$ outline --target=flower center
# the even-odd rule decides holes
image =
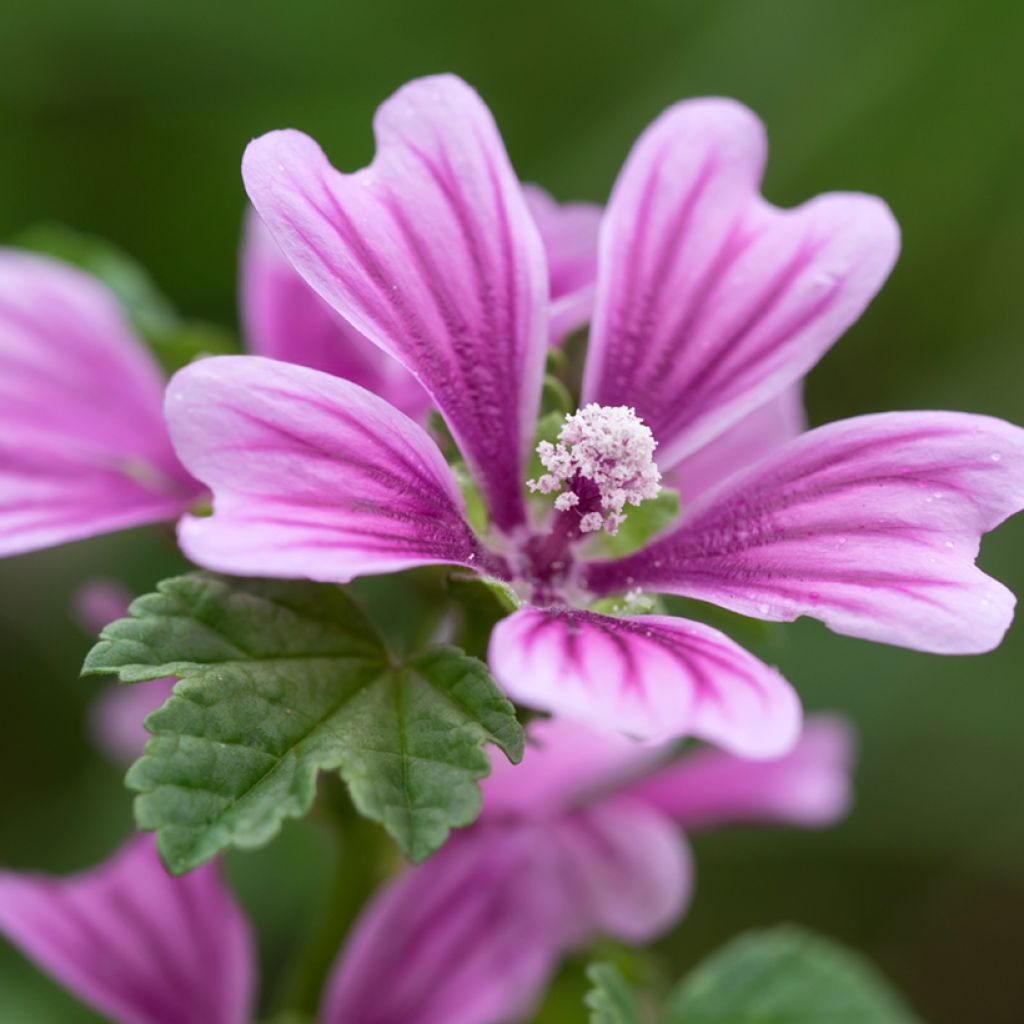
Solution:
[[[558,494],[554,504],[557,511],[578,517],[578,531],[583,534],[604,531],[613,536],[625,520],[624,510],[627,505],[636,506],[659,495],[661,475],[653,459],[656,442],[650,430],[629,406],[607,407],[592,403],[565,418],[556,443],[542,441],[536,449],[546,473],[526,484],[533,493]]]

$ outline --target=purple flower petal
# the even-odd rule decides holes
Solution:
[[[801,716],[799,701],[789,684],[774,670],[763,664],[720,632],[702,624],[666,616],[619,618],[578,610],[524,608],[499,623],[493,631],[488,659],[496,678],[510,696],[527,705],[582,720],[598,728],[615,729],[644,739],[667,739],[691,734],[749,757],[773,757],[788,751],[799,735]]]
[[[525,1017],[563,954],[603,932],[629,942],[641,942],[663,931],[685,908],[692,874],[687,850],[672,822],[638,803],[618,799],[552,821],[480,824],[456,835],[430,860],[404,873],[378,893],[363,912],[332,972],[321,1018],[324,1024],[488,1024]]]
[[[48,974],[91,1007],[122,1024],[242,1024],[249,1019],[254,985],[254,953],[248,924],[223,883],[217,865],[207,865],[179,879],[169,876],[160,863],[151,836],[134,838],[103,866],[68,879],[9,872],[0,873],[0,931]]]
[[[374,125],[379,150],[371,166],[348,176],[334,170],[316,143],[297,131],[272,132],[249,145],[242,169],[251,200],[284,253],[313,288],[354,327],[401,361],[419,378],[444,416],[478,480],[496,526],[506,531],[524,523],[523,481],[526,450],[533,434],[547,343],[547,273],[542,244],[490,113],[475,92],[456,77],[442,76],[409,82],[379,108]]]
[[[248,345],[252,353],[306,366],[350,380],[380,396],[413,418],[419,419],[430,405],[429,398],[410,372],[343,320],[309,287],[284,256],[254,211],[250,210],[247,217],[243,243],[240,305]]]
[[[406,872],[379,891],[363,911],[332,972],[321,1014],[322,1024],[481,1024],[520,1018],[528,1012],[562,953],[570,910],[552,846],[538,827],[472,828],[454,835],[429,861]]]
[[[500,818],[545,819],[604,793],[641,774],[666,755],[665,745],[639,742],[618,732],[593,729],[578,720],[560,718],[536,719],[528,724],[526,752],[521,763],[515,766],[491,747],[491,774],[481,781],[483,804],[482,819]]]
[[[834,631],[935,653],[979,653],[997,646],[1012,618],[1014,595],[974,566],[981,536],[1024,506],[1024,431],[1000,420],[960,413],[904,412],[853,418],[808,432],[750,470],[731,478],[660,541],[627,559],[589,566],[588,583],[598,594],[634,585],[697,597],[764,620],[791,620],[805,614],[822,619]]]
[[[678,104],[659,117],[638,140],[614,188],[602,229],[596,306],[584,386],[584,402],[633,406],[659,439],[658,464],[664,471],[761,406],[806,373],[861,312],[888,275],[898,252],[898,230],[887,207],[876,198],[854,194],[823,195],[791,211],[774,208],[758,195],[766,150],[762,125],[750,111],[730,100],[704,99]]]
[[[850,804],[854,736],[851,728],[838,716],[809,716],[799,741],[789,753],[776,760],[754,762],[713,750],[703,750],[680,758],[624,791],[626,795],[670,817],[688,831],[744,822],[775,823],[807,827],[825,827],[844,816]]]
[[[344,582],[358,575],[388,572],[423,564],[452,563],[475,567],[483,563],[477,542],[464,517],[464,504],[452,474],[436,446],[419,426],[380,398],[350,382],[302,367],[253,356],[206,358],[178,372],[167,389],[166,413],[172,437],[181,460],[214,491],[214,515],[183,519],[178,538],[189,557],[204,567],[235,574],[292,577]]]
[[[654,940],[683,914],[691,894],[693,872],[688,849],[673,821],[655,810],[623,797],[608,799],[573,814],[549,828],[549,836],[557,851],[563,875],[562,888],[576,901],[573,916],[577,934],[570,936],[570,947],[601,933],[632,944]]]
[[[795,438],[807,428],[802,396],[802,385],[791,386],[765,405],[746,416],[712,441],[678,463],[666,477],[666,484],[677,489],[684,509],[698,501],[734,473],[746,468]]]
[[[139,524],[176,518],[200,491],[174,457],[161,416],[162,380],[157,366],[130,331],[113,297],[92,277],[48,258],[0,249],[0,556],[32,550]]]
[[[527,204],[540,232],[547,258],[550,298],[550,343],[557,345],[569,334],[588,323],[592,314],[597,271],[597,246],[602,210],[596,203],[557,203],[546,191],[535,185],[528,184],[523,187]]]

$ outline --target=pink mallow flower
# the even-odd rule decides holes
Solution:
[[[405,871],[376,895],[358,920],[328,979],[319,1019],[324,1024],[494,1024],[526,1015],[564,954],[603,934],[634,945],[653,939],[679,920],[690,898],[693,870],[681,831],[741,822],[781,823],[805,827],[825,826],[844,814],[849,801],[850,735],[839,719],[811,719],[797,746],[781,760],[753,763],[708,749],[683,757],[563,720],[533,723],[525,760],[512,771],[498,758],[484,786],[484,811],[477,823],[455,836],[427,863]],[[216,864],[177,879],[165,874],[150,837],[133,839],[104,866],[82,875],[66,879],[0,872],[0,931],[68,990],[119,1024],[243,1024],[252,1006],[256,973],[250,929],[220,878]]]
[[[747,756],[777,756],[799,735],[800,705],[787,682],[713,628],[675,617],[598,615],[594,599],[645,589],[703,599],[756,618],[784,621],[811,614],[838,632],[939,653],[978,653],[997,645],[1011,619],[1014,597],[973,565],[981,535],[1024,506],[1024,431],[994,418],[957,413],[900,412],[849,419],[800,434],[799,381],[879,290],[897,256],[898,230],[884,202],[859,194],[826,194],[790,211],[772,207],[758,193],[766,153],[762,126],[748,110],[726,99],[698,99],[669,108],[640,137],[619,176],[601,223],[595,303],[580,411],[567,418],[558,441],[541,446],[542,473],[527,472],[551,324],[548,268],[540,235],[490,114],[476,93],[456,77],[412,81],[381,106],[376,118],[377,156],[352,175],[336,172],[313,140],[296,131],[273,132],[251,143],[242,166],[250,198],[279,247],[326,304],[414,374],[449,424],[490,514],[486,537],[471,530],[457,480],[426,431],[387,402],[350,383],[304,368],[247,357],[200,360],[174,377],[165,400],[170,431],[180,459],[215,493],[212,517],[183,519],[178,535],[185,552],[201,565],[224,572],[335,581],[433,563],[462,566],[510,582],[529,603],[497,625],[490,648],[491,669],[510,695],[527,704],[652,739],[691,733]],[[680,519],[639,551],[619,559],[601,555],[600,536],[616,531],[635,505],[655,494],[662,478],[680,486],[687,503]]]

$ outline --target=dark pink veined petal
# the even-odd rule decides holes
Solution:
[[[465,519],[463,499],[442,454],[421,427],[380,398],[350,382],[306,368],[250,355],[203,359],[178,372],[168,387],[165,412],[175,447],[184,464],[213,490],[213,516],[182,519],[178,540],[189,557],[204,567],[233,574],[293,577],[340,582],[362,575],[390,572],[419,565],[445,563],[487,568],[474,534]]]
[[[746,416],[712,441],[677,464],[666,476],[666,484],[678,490],[681,504],[684,509],[694,504],[734,473],[745,469],[798,436],[807,428],[802,396],[802,385],[798,384],[789,387],[765,405]]]
[[[805,614],[819,618],[837,632],[936,653],[979,653],[997,646],[1012,619],[1013,594],[974,566],[981,536],[1024,506],[1024,431],[1000,420],[961,413],[903,412],[853,418],[810,431],[746,472],[736,475],[691,512],[674,531],[637,554],[616,562],[591,564],[587,582],[598,594],[636,586],[698,597],[760,619],[791,620]]]
[[[376,394],[415,419],[421,418],[431,401],[413,375],[398,362],[350,326],[311,289],[283,255],[258,216],[250,209],[246,220],[241,261],[240,306],[248,348],[255,354],[303,365],[353,381]]]
[[[158,859],[152,837],[136,837],[100,867],[68,879],[12,872],[0,872],[0,932],[51,977],[92,1008],[120,1024],[246,1024],[254,990],[254,954],[249,926],[220,877],[218,865],[206,865],[179,879],[168,875]]]
[[[624,790],[624,794],[668,816],[687,831],[743,823],[774,823],[806,827],[824,827],[844,817],[851,800],[851,776],[854,753],[854,736],[851,727],[839,716],[815,715],[808,718],[799,740],[790,752],[775,760],[754,762],[710,749],[685,755]]]
[[[663,758],[667,750],[665,745],[640,742],[619,732],[592,728],[581,721],[559,717],[548,719],[536,719],[527,726],[527,743],[522,763],[513,766],[495,750],[491,754],[491,773],[480,782],[483,793],[482,820],[494,818],[545,819],[613,790],[641,774]]]
[[[570,815],[548,826],[550,840],[556,848],[565,892],[576,903],[572,918],[577,931],[569,937],[570,946],[582,943],[596,935],[608,935],[631,944],[652,941],[682,916],[691,895],[693,873],[689,850],[671,819],[645,805],[622,797],[611,797]]]
[[[860,194],[828,194],[786,211],[772,206],[758,195],[766,152],[762,125],[750,111],[729,99],[701,99],[678,104],[661,115],[637,141],[615,186],[602,226],[596,306],[584,383],[584,402],[633,406],[659,440],[658,463],[664,471],[767,402],[806,373],[862,311],[888,275],[898,252],[898,229],[887,207],[878,199]]]
[[[592,314],[597,271],[597,247],[602,211],[597,204],[577,202],[560,204],[538,185],[526,184],[524,190],[527,204],[540,232],[547,258],[550,299],[550,340],[553,345],[560,344],[567,335],[588,323]]]
[[[350,175],[335,171],[314,141],[296,131],[273,132],[249,144],[242,171],[252,202],[283,252],[314,289],[355,328],[393,355],[418,377],[441,411],[478,480],[496,526],[506,531],[524,523],[523,479],[526,449],[533,435],[547,341],[547,273],[541,241],[491,115],[475,92],[454,76],[438,76],[409,82],[380,107],[374,122],[378,151],[371,166]]]
[[[553,845],[538,826],[527,825],[484,829],[476,827],[454,835],[433,857],[384,886],[364,909],[331,973],[320,1017],[322,1024],[477,1024],[525,1018],[562,954],[572,907],[567,898]]]
[[[0,250],[0,556],[33,550],[139,524],[176,518],[200,492],[174,457],[161,416],[162,380],[157,366],[128,327],[113,297],[94,278],[54,260],[12,250]]]
[[[502,620],[492,632],[489,654],[490,668],[506,693],[522,704],[584,721],[597,728],[618,730],[642,739],[665,740],[691,734],[748,757],[773,757],[786,752],[798,738],[801,719],[800,702],[789,684],[778,674],[720,632],[704,624],[667,616],[619,618],[579,610],[525,608]]]

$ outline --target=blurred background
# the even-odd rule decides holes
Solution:
[[[371,157],[370,119],[376,104],[410,76],[453,70],[478,87],[497,117],[518,172],[563,197],[603,201],[633,138],[666,104],[691,95],[726,93],[751,105],[767,123],[772,148],[765,194],[785,206],[830,188],[873,191],[890,202],[904,231],[903,257],[881,296],[809,379],[811,423],[890,408],[953,407],[1024,421],[1024,210],[1021,82],[1024,6],[1006,0],[833,3],[529,0],[506,4],[439,2],[259,2],[6,0],[0,41],[0,239],[50,219],[110,238],[143,264],[183,312],[234,327],[235,266],[243,196],[238,163],[247,140],[271,128],[298,127],[317,137],[339,167],[353,170]],[[1019,1024],[1024,1018],[1019,938],[1024,922],[1024,621],[998,652],[979,658],[938,658],[847,640],[807,622],[766,632],[760,652],[781,666],[812,708],[841,708],[857,722],[861,747],[856,810],[844,825],[824,834],[745,829],[695,839],[699,884],[691,914],[658,952],[677,971],[745,927],[795,919],[851,943],[874,958],[932,1024]],[[89,704],[102,684],[76,678],[90,640],[70,618],[75,587],[95,575],[115,576],[139,592],[183,567],[168,533],[138,531],[0,562],[0,865],[67,871],[103,858],[130,826],[130,808],[117,771],[92,750],[87,727]],[[309,825],[295,825],[266,851],[231,859],[230,870],[260,927],[269,980],[321,894],[323,851]],[[0,1015],[6,1024],[94,1021],[6,947],[0,949]],[[1018,592],[1024,592],[1024,516],[986,540],[980,564]],[[545,1020],[581,1020],[578,971],[571,966],[545,1009]]]

